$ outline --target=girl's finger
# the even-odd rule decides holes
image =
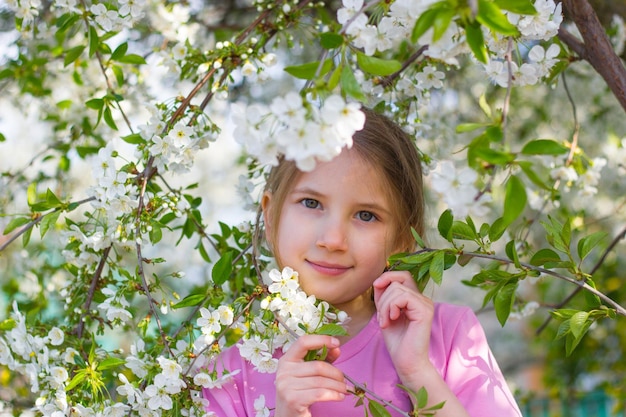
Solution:
[[[333,350],[333,354],[331,357],[337,358],[338,354],[335,350],[339,348],[340,343],[339,340],[333,337],[324,335],[303,335],[296,340],[286,352],[283,357],[285,360],[294,361],[302,361],[309,351],[321,349],[325,346],[330,350]]]

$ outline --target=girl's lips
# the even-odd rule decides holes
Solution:
[[[331,264],[323,262],[307,261],[312,268],[318,272],[322,274],[336,276],[344,273],[352,267],[350,267],[335,264]]]

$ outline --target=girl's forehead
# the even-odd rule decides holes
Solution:
[[[374,185],[381,181],[380,170],[372,164],[365,160],[355,150],[344,150],[337,156],[329,161],[318,162],[316,166],[312,171],[306,172],[301,172],[295,182],[296,184],[307,182],[327,183],[330,185],[343,185],[348,186],[354,183],[358,184],[367,183]]]

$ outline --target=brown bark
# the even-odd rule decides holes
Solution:
[[[621,105],[626,112],[626,69],[621,59],[616,54],[597,15],[588,0],[562,0],[564,11],[576,25],[582,37],[582,41],[578,39],[562,28],[559,31],[559,38],[581,58],[589,62],[593,67],[603,78]]]

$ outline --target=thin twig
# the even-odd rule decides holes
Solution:
[[[611,242],[594,266],[590,271],[590,275],[592,275],[598,270],[605,260],[608,255],[619,242],[626,237],[626,228],[624,228]],[[573,291],[562,301],[553,308],[558,309],[562,308],[570,302],[582,289],[582,287],[578,287]],[[553,316],[549,315],[536,331],[537,336],[544,331],[547,326],[553,318]]]
[[[97,288],[97,285],[102,275],[103,270],[109,255],[112,246],[109,246],[104,250],[97,268],[93,275],[88,294],[83,309],[84,310],[79,321],[76,331],[77,338],[82,339],[85,323],[84,319],[89,312],[91,308],[91,304]]]
[[[601,292],[587,284],[584,280],[579,280],[563,275],[551,270],[526,263],[520,262],[521,266],[527,269],[536,271],[546,275],[549,275],[568,282],[578,286],[582,289],[586,290],[595,295],[615,309],[617,313],[626,317],[626,308],[625,308],[615,301]],[[463,252],[463,254],[471,257],[487,259],[493,260],[508,264],[514,263],[510,259],[482,253],[472,252]]]
[[[399,70],[382,79],[381,84],[385,87],[392,85],[396,78],[397,78],[411,65],[428,49],[429,45],[424,45],[415,52],[404,62]]]
[[[10,244],[27,231],[32,228],[40,222],[41,222],[43,218],[53,213],[63,210],[64,209],[59,207],[45,214],[41,214],[36,218],[24,226],[10,238],[0,246],[0,252],[4,250]],[[91,198],[84,199],[77,202],[74,204],[80,205],[95,200],[95,197],[89,197]]]

